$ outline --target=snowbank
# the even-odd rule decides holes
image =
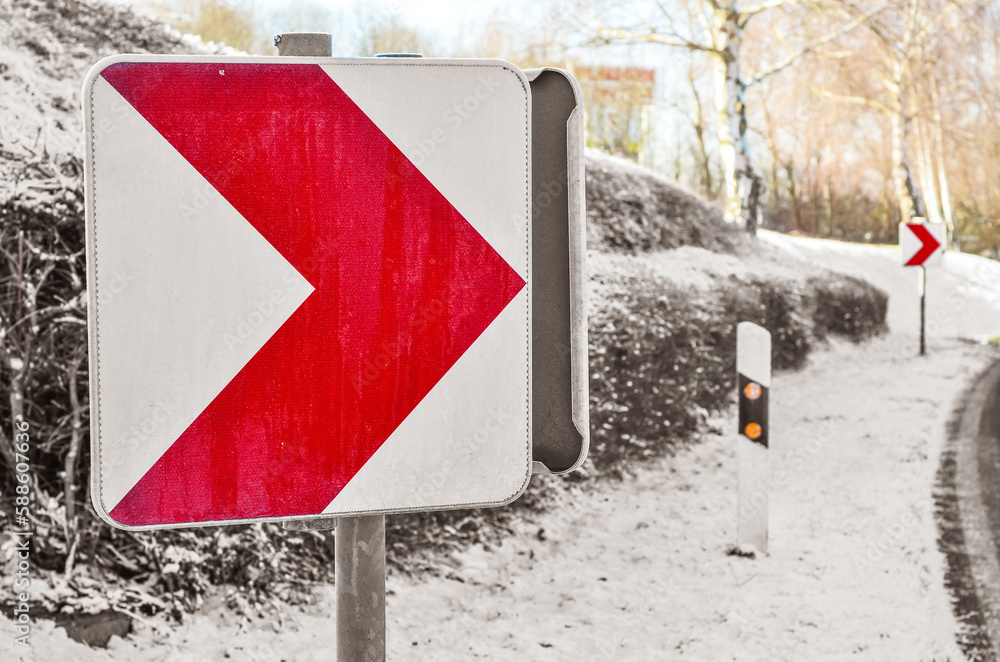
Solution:
[[[928,339],[957,337],[981,341],[1000,336],[1000,263],[978,256],[946,251],[941,266],[927,268],[927,293],[926,326]],[[903,267],[898,247],[869,245],[789,236],[761,230],[759,239],[789,255],[840,272],[864,278],[889,294],[888,325],[893,331],[905,337],[916,336],[919,332],[918,268]]]

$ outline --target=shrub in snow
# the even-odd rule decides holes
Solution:
[[[710,414],[726,408],[732,400],[735,380],[735,329],[739,321],[753,321],[772,333],[772,359],[775,369],[801,369],[816,341],[834,333],[858,342],[886,330],[887,295],[863,281],[834,274],[802,280],[729,277],[709,298],[703,291],[680,288],[659,274],[640,268],[629,274],[616,274],[596,289],[590,317],[590,395],[592,438],[591,459],[598,468],[619,473],[629,461],[666,452],[694,436]]]

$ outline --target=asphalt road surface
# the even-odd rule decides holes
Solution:
[[[968,390],[963,406],[953,417],[949,444],[941,460],[937,500],[941,546],[948,559],[946,581],[954,596],[956,612],[962,624],[959,640],[970,662],[1000,661],[1000,362],[995,362],[979,376]]]

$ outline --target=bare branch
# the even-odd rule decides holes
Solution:
[[[797,5],[799,0],[766,0],[759,4],[748,8],[739,10],[740,14],[748,17],[779,6],[786,5]]]
[[[690,40],[676,33],[671,34],[659,33],[654,30],[644,33],[637,33],[621,28],[594,27],[590,30],[601,43],[609,44],[619,42],[644,42],[682,48],[692,51],[717,52],[715,48]]]
[[[868,19],[884,10],[885,6],[883,5],[857,17],[837,30],[793,52],[766,70],[755,75],[747,84],[748,88],[787,68],[796,62],[799,58],[816,49],[846,34]]]
[[[73,262],[85,252],[85,249],[81,249],[75,253],[65,254],[49,253],[33,245],[27,237],[24,237],[24,244],[28,249],[32,253],[40,259],[44,261],[56,261]]]
[[[896,113],[896,110],[880,102],[862,96],[848,95],[839,95],[826,90],[813,90],[813,93],[819,96],[843,103],[866,106],[890,114]]]
[[[71,318],[75,322],[86,323],[83,317],[74,317],[73,313],[84,316],[83,306],[85,305],[85,293],[82,292],[65,303],[31,311],[16,322],[7,327],[6,332],[12,331],[20,326],[29,322],[36,327],[47,322],[69,322]]]
[[[77,529],[76,512],[76,489],[77,461],[80,453],[83,437],[81,411],[78,390],[78,373],[84,358],[83,351],[69,367],[68,392],[70,408],[71,428],[71,440],[64,463],[64,489],[65,515],[67,531],[67,539],[72,539],[74,546],[77,540],[76,533]],[[66,561],[65,574],[70,575],[72,567],[72,553]]]

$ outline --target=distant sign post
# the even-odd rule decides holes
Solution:
[[[919,353],[922,357],[926,352],[925,328],[926,306],[926,267],[941,265],[946,233],[945,223],[928,223],[918,217],[911,222],[900,224],[899,233],[900,251],[903,265],[909,267],[919,267],[918,291],[920,296],[920,328]]]
[[[739,408],[738,425],[738,545],[741,550],[751,549],[760,554],[768,554],[769,466],[768,450],[769,444],[769,390],[771,382],[771,335],[766,329],[749,322],[740,322],[737,327],[737,379]]]

